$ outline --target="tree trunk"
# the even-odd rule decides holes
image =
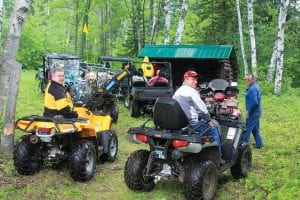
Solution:
[[[240,42],[242,57],[244,65],[244,72],[245,78],[248,73],[248,67],[246,55],[244,46],[243,35],[243,31],[241,15],[240,8],[240,1],[238,0],[236,0],[236,6],[238,19],[239,31],[240,38]]]
[[[253,0],[247,0],[248,14],[248,19],[249,33],[251,48],[251,57],[252,73],[256,75],[257,75],[256,68],[257,64],[256,55],[256,48],[255,37],[254,28],[253,11]]]
[[[8,155],[8,156],[12,154],[14,145],[14,133],[15,129],[14,124],[15,113],[18,93],[20,76],[21,75],[22,65],[16,61],[10,60],[7,64],[9,65],[6,65],[12,68],[11,73],[11,77],[13,77],[13,79],[11,79],[7,97],[7,99],[5,117],[4,124],[3,133],[1,137],[1,149],[4,155]]]
[[[266,79],[268,83],[269,82],[272,82],[274,76],[275,66],[276,68],[276,63],[277,47],[278,38],[276,38],[274,44],[271,58],[270,63],[268,70]]]
[[[1,41],[2,36],[2,32],[3,18],[3,0],[0,0],[0,43]]]
[[[75,16],[75,23],[74,38],[74,51],[75,55],[77,55],[78,49],[78,31],[80,20],[80,18],[78,12],[74,12],[76,13]],[[76,7],[75,5],[75,10],[78,10],[79,6],[79,0],[77,0],[75,3]]]
[[[181,13],[180,16],[178,24],[176,33],[174,43],[175,44],[177,45],[181,43],[183,31],[184,31],[185,19],[186,14],[187,12],[189,1],[190,0],[183,0],[182,3]]]
[[[2,57],[0,63],[1,64],[0,69],[1,72],[5,71],[6,73],[0,75],[0,80],[4,80],[1,78],[6,78],[7,74],[14,78],[9,80],[9,90],[6,108],[5,119],[3,134],[1,138],[1,143],[0,147],[4,154],[6,155],[12,152],[13,148],[14,130],[14,126],[13,124],[17,98],[18,88],[18,84],[22,66],[21,64],[15,61],[19,46],[21,31],[25,20],[28,14],[28,10],[31,4],[31,1],[23,0],[16,0],[14,9],[10,19],[10,25]],[[1,96],[1,103],[0,107],[2,112],[2,107],[4,102],[7,86],[0,84],[0,91],[4,91],[3,95],[3,99]]]
[[[286,20],[287,13],[289,4],[289,0],[281,0],[280,6],[280,10],[278,26],[278,40],[277,47],[278,45],[277,52],[277,57],[276,61],[277,65],[275,81],[274,93],[276,94],[280,94],[281,92],[281,88],[283,69],[283,65],[284,45],[284,28]]]
[[[170,38],[170,29],[172,14],[172,4],[171,0],[165,0],[165,4],[164,8],[165,12],[165,30],[164,45],[169,44]]]
[[[87,33],[86,33],[82,31],[81,44],[81,49],[80,53],[81,57],[84,57],[85,53],[86,55],[85,59],[86,58],[87,59]],[[86,0],[85,11],[85,13],[83,21],[82,29],[83,31],[85,24],[88,28],[89,11],[90,11],[91,0]],[[85,60],[87,61],[89,60]]]
[[[109,55],[112,56],[112,52],[113,48],[112,41],[113,39],[112,36],[113,38],[112,33],[112,20],[111,11],[110,4],[110,0],[108,0],[106,1],[107,5],[107,15],[109,27],[108,40],[109,38]]]
[[[19,42],[24,20],[26,19],[28,13],[29,6],[31,3],[31,1],[27,2],[26,0],[17,0],[16,3],[15,7],[10,19],[10,25],[3,52],[3,54],[0,60],[0,118],[1,118],[3,110],[3,106],[6,94],[7,89],[10,81],[9,77],[11,68],[7,65],[7,61],[10,60],[15,60],[19,46]]]

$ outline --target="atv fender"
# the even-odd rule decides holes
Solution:
[[[98,141],[97,139],[98,145],[98,147],[101,146],[103,147],[103,153],[108,153],[109,151],[109,141],[112,136],[112,132],[110,130],[106,130],[104,131],[103,131],[97,134],[98,136]]]

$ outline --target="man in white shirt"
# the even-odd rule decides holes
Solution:
[[[198,77],[200,76],[197,72],[193,71],[187,71],[183,76],[184,81],[182,85],[175,93],[173,97],[180,105],[188,119],[190,124],[195,130],[201,134],[205,135],[212,136],[219,145],[219,153],[221,165],[222,164],[226,163],[222,158],[221,140],[218,131],[217,127],[211,127],[209,123],[210,119],[210,115],[206,107],[205,103],[201,100],[200,93],[196,89],[198,85]]]

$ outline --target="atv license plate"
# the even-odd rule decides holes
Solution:
[[[157,157],[161,159],[165,159],[165,156],[163,151],[161,150],[155,150],[155,153],[156,157]]]

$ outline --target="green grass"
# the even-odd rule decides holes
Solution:
[[[300,125],[300,105],[299,96],[295,95],[285,95],[279,96],[267,95],[263,96],[263,114],[261,122],[261,130],[265,146],[262,150],[252,149],[253,159],[253,166],[247,178],[238,180],[233,179],[229,172],[220,175],[219,182],[215,199],[226,200],[239,199],[300,199]],[[135,150],[142,148],[148,148],[148,146],[129,143],[126,138],[128,127],[139,126],[146,118],[134,119],[130,117],[128,111],[119,103],[120,114],[118,123],[113,125],[113,129],[117,132],[119,140],[119,150],[117,159],[114,163],[97,164],[95,176],[93,179],[87,182],[74,182],[70,177],[67,169],[56,170],[46,167],[36,174],[32,176],[21,176],[14,171],[12,161],[7,162],[0,164],[0,199],[93,199],[129,199],[180,200],[184,199],[182,187],[180,183],[171,180],[158,183],[154,190],[150,192],[135,192],[128,189],[124,183],[123,174],[124,165],[128,156]],[[43,110],[43,95],[37,92],[37,86],[38,82],[34,79],[34,71],[24,71],[22,74],[22,79],[20,83],[20,89],[16,114],[16,119],[22,116],[33,114],[37,114],[41,115]],[[240,107],[244,112],[244,104],[243,91],[241,91],[239,102]],[[17,130],[15,138],[16,142],[23,133]],[[249,143],[254,144],[253,136]]]

